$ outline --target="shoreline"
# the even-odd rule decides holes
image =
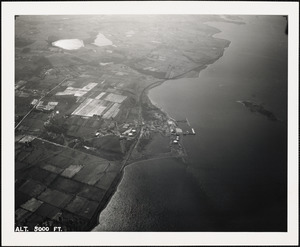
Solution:
[[[155,101],[153,101],[149,95],[149,91],[152,89],[161,85],[168,80],[165,80],[159,83],[155,83],[154,85],[148,87],[145,91],[144,97],[149,100],[148,104],[152,104],[150,105],[154,108],[156,108],[156,110],[162,112],[167,116],[169,117],[168,112],[164,111],[164,109],[158,105]],[[138,165],[140,166],[143,161],[142,159],[141,161],[139,161],[131,163],[132,164]],[[125,180],[125,168],[124,170],[123,177],[122,177],[120,182],[122,182],[124,177]],[[223,53],[223,55],[218,58],[221,58],[223,56],[226,48],[224,48]],[[117,187],[116,192],[118,189]],[[148,159],[144,160],[147,161],[147,160]],[[202,70],[199,72],[200,73]],[[100,219],[100,214],[99,217]],[[170,80],[172,80],[171,78]],[[239,103],[241,103],[240,101]],[[206,67],[207,69],[207,66]]]
[[[215,63],[218,60],[224,55],[225,49],[229,47],[231,42],[230,40],[226,40],[229,44],[223,48],[222,47],[222,51],[218,57],[212,61],[204,65],[201,65],[191,69],[183,73],[178,75],[171,78],[166,78],[155,82],[145,87],[139,96],[139,100],[140,104],[144,102],[151,108],[153,108],[163,114],[166,118],[175,121],[177,121],[166,112],[166,111],[150,98],[149,91],[154,88],[160,86],[165,82],[170,80],[198,78],[200,73],[210,65]],[[125,168],[130,165],[135,165],[141,162],[147,161],[147,159],[143,160],[138,160],[128,164],[128,160],[124,163],[121,169],[119,174],[113,183],[114,184],[113,188],[109,189],[109,193],[108,197],[103,205],[101,210],[98,211],[97,217],[98,223],[92,227],[91,232],[100,224],[100,218],[101,214],[106,208],[117,191],[119,186],[123,180],[125,173]],[[188,166],[189,161],[187,153],[183,145],[184,152],[186,155],[186,159],[183,157],[159,157],[156,159],[181,159],[184,165]],[[185,77],[183,76],[193,71],[198,71],[198,77]],[[212,36],[223,31],[216,28],[219,31],[212,35]],[[220,39],[220,38],[213,37],[213,38]]]
[[[213,64],[222,57],[223,57],[225,50],[230,46],[231,42],[230,40],[229,40],[216,37],[213,36],[220,33],[223,31],[209,24],[214,22],[207,22],[203,23],[205,24],[216,29],[217,31],[213,34],[210,36],[216,39],[219,39],[224,40],[228,42],[228,45],[223,48],[221,54],[217,58],[210,62],[205,64],[206,65],[201,65],[191,69],[183,73],[178,75],[171,78],[166,78],[161,81],[158,81],[153,83],[149,85],[143,90],[142,94],[146,93],[145,97],[147,97],[152,106],[158,109],[168,117],[173,119],[173,118],[169,116],[169,114],[165,111],[155,102],[149,96],[149,91],[152,89],[161,85],[167,81],[181,79],[186,79],[199,78],[201,71],[205,70],[208,66]],[[198,77],[185,77],[183,76],[193,71],[197,71],[198,73]],[[232,24],[238,24],[240,23],[228,22]],[[224,21],[225,23],[229,23],[227,22],[229,21]]]

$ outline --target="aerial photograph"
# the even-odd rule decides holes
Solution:
[[[15,58],[14,111],[14,232],[231,232],[288,232],[288,70],[288,15],[234,15],[158,14],[148,15],[102,14],[98,15],[14,15]]]

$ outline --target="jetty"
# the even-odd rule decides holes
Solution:
[[[195,128],[192,128],[189,121],[187,117],[183,120],[176,120],[177,123],[186,123],[187,125],[191,130],[192,131],[187,131],[183,132],[183,135],[196,135],[196,133],[194,129]]]

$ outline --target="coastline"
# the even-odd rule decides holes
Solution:
[[[145,87],[141,93],[139,98],[140,103],[146,103],[148,107],[149,107],[158,111],[168,119],[173,121],[177,121],[172,117],[171,117],[167,111],[166,111],[150,98],[149,91],[154,88],[160,86],[167,81],[179,79],[184,78],[195,78],[199,77],[199,74],[210,65],[215,63],[218,60],[224,55],[225,49],[229,47],[231,42],[230,40],[226,40],[227,44],[221,51],[219,56],[212,61],[208,62],[204,65],[201,65],[184,72],[184,73],[178,75],[171,78],[166,78],[155,82]],[[130,165],[136,165],[141,162],[146,161],[148,159],[142,160],[137,160],[129,163],[125,162],[121,169],[120,173],[116,181],[113,182],[114,186],[108,191],[110,191],[109,195],[107,199],[100,210],[98,211],[97,215],[98,223],[92,227],[92,231],[96,231],[97,225],[100,225],[100,220],[101,214],[106,208],[117,191],[119,186],[123,180],[126,172],[125,168]],[[182,157],[181,158],[177,157],[160,157],[156,159],[181,159],[185,166],[188,166],[189,161],[188,160],[188,155],[186,155],[186,158]],[[192,72],[197,72],[198,77],[186,77],[184,76]],[[214,38],[219,39],[221,38],[214,37],[214,35],[223,32],[216,28],[217,32],[211,35]],[[184,154],[186,154],[186,151],[183,145]],[[226,39],[221,39],[224,40]]]
[[[21,226],[28,223],[30,231],[36,224],[45,225],[54,223],[63,227],[63,231],[88,231],[100,222],[103,230],[137,228],[147,222],[146,218],[167,225],[163,218],[157,219],[155,210],[168,202],[168,194],[175,193],[183,176],[174,177],[178,163],[191,175],[213,202],[214,206],[224,215],[231,212],[233,216],[230,220],[238,220],[249,230],[252,215],[246,214],[252,210],[264,221],[275,221],[280,217],[284,222],[285,202],[286,145],[287,113],[288,37],[284,34],[285,22],[281,16],[189,16],[166,19],[157,16],[155,25],[148,19],[141,20],[141,28],[133,22],[131,27],[147,30],[129,38],[118,32],[118,28],[125,30],[131,22],[111,22],[109,18],[103,30],[118,42],[118,46],[98,48],[90,42],[85,48],[70,52],[53,47],[48,41],[55,36],[49,36],[47,43],[39,43],[41,35],[50,35],[53,30],[40,25],[30,38],[24,33],[16,32],[18,41],[16,45],[15,120],[20,126],[15,131],[15,225]],[[65,88],[73,85],[75,90],[88,85],[97,85],[83,97],[74,95],[59,97]],[[81,37],[83,23],[98,20],[85,17],[80,21],[76,18],[66,25],[77,23],[76,29],[65,30],[81,38],[93,36],[93,31]],[[45,99],[45,104],[54,105],[55,111],[49,113],[44,105],[23,118],[30,108],[35,107],[36,99],[50,90]],[[41,17],[32,19],[22,18],[16,27],[30,31],[32,26],[46,19]],[[175,205],[164,208],[165,214],[175,219],[174,212],[184,217],[198,210],[182,211]],[[177,196],[179,204],[184,208],[200,194],[195,192],[189,198]],[[95,109],[93,103],[107,107],[101,112],[106,114],[89,116]],[[265,211],[273,204],[277,208],[263,216],[255,205],[257,201]],[[91,103],[81,114],[74,114],[88,97]],[[172,184],[173,190],[156,184],[161,182],[158,178],[163,178],[166,184]],[[246,25],[228,21],[232,19],[245,19]],[[113,105],[119,107],[109,119],[109,111]],[[63,77],[69,80],[51,90]],[[46,25],[62,20],[50,17]],[[38,200],[37,208],[31,208],[31,200]],[[141,208],[145,200],[150,204]],[[131,211],[123,211],[127,204]],[[266,230],[274,224],[265,224]],[[120,101],[125,98],[121,103],[115,104],[111,101]],[[198,221],[210,218],[206,215]],[[201,208],[201,201],[195,209]],[[146,216],[141,209],[149,212]],[[195,191],[191,185],[188,190]],[[23,48],[22,42],[29,47]],[[68,37],[57,37],[61,40]],[[155,178],[151,175],[155,171]]]

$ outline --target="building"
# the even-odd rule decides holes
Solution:
[[[177,135],[179,135],[183,133],[182,129],[178,128],[175,129]]]

